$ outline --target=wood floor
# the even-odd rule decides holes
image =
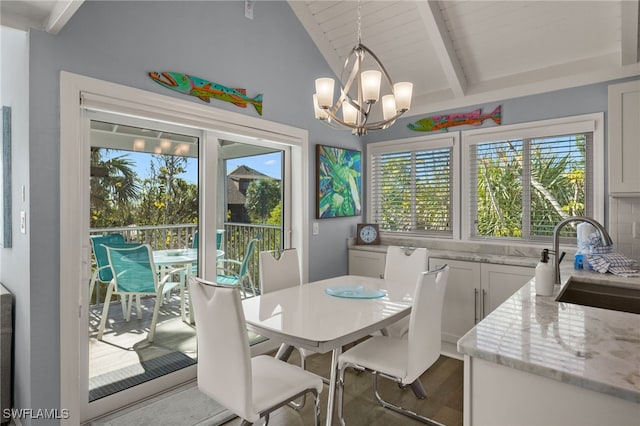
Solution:
[[[422,400],[417,399],[410,388],[401,389],[393,382],[380,378],[378,382],[378,388],[382,397],[388,401],[402,406],[448,426],[462,425],[463,398],[463,364],[461,360],[441,355],[437,362],[420,377],[429,397]],[[350,426],[365,426],[418,425],[422,423],[396,413],[382,407],[373,398],[371,374],[348,370],[345,377],[345,399],[344,410],[346,423]],[[304,408],[298,412],[288,407],[281,408],[271,414],[269,422],[270,426],[292,426],[313,424],[313,402],[308,396]],[[307,358],[307,369],[325,377],[329,376],[330,358],[330,354],[315,354]],[[326,385],[321,395],[321,417],[323,424],[326,419],[326,410],[328,389]],[[225,426],[241,425],[241,420],[237,418],[225,423]],[[290,360],[294,364],[298,363],[297,353],[295,351]],[[337,424],[337,415],[334,414],[334,423]]]
[[[98,322],[101,312],[101,306],[95,306],[90,316],[90,377],[100,376],[110,371],[142,365],[143,361],[170,353],[181,352],[184,357],[196,358],[195,327],[181,321],[177,297],[161,308],[155,341],[151,344],[145,342],[150,321],[152,303],[144,311],[141,320],[133,314],[130,322],[123,321],[120,303],[113,303],[110,310],[109,323],[102,342],[95,339]],[[424,400],[417,400],[410,388],[401,389],[393,382],[379,378],[379,389],[383,398],[449,426],[462,425],[463,389],[463,362],[458,359],[442,355],[436,363],[420,377],[428,395]],[[366,425],[377,426],[422,424],[409,418],[380,407],[373,398],[371,374],[348,370],[345,380],[346,384],[344,411],[347,423],[354,426]],[[309,397],[306,406],[298,412],[286,406],[272,413],[269,424],[275,426],[292,426],[313,424],[313,404]],[[307,369],[325,377],[329,376],[331,353],[325,354],[315,354],[307,358]],[[321,416],[323,423],[326,418],[326,402],[328,389],[326,385],[321,395]],[[294,351],[289,362],[299,364],[298,353]],[[236,426],[242,422],[237,418],[226,423],[225,426]]]

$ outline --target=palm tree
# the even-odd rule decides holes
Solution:
[[[111,150],[104,148],[92,147],[90,156],[91,166],[90,193],[91,227],[102,227],[124,225],[131,216],[131,205],[139,197],[140,189],[136,173],[133,168],[134,164],[126,155],[106,159],[106,154]]]
[[[477,171],[477,235],[513,237],[522,237],[523,223],[528,222],[531,235],[540,236],[552,234],[553,224],[570,215],[583,215],[585,206],[584,175],[585,152],[584,147],[584,138],[578,135],[575,142],[578,149],[568,153],[559,151],[545,141],[541,144],[508,141],[492,144],[492,150],[488,150],[479,155]],[[530,146],[530,174],[527,181],[523,181],[522,146]],[[529,217],[523,217],[525,201],[529,203]],[[528,190],[529,196],[525,198],[522,182],[529,184]]]

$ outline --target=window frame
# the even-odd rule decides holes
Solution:
[[[593,212],[591,216],[600,223],[604,223],[604,199],[604,113],[596,113],[516,124],[490,127],[465,131],[461,132],[462,176],[461,182],[470,182],[471,176],[469,148],[472,145],[506,140],[550,137],[560,135],[593,132],[592,151],[593,155],[592,174],[593,185],[591,195],[593,202]],[[534,240],[515,238],[471,236],[473,218],[470,211],[471,189],[468,184],[461,191],[462,196],[461,217],[462,241],[485,242],[492,242],[496,243],[508,241],[517,242],[524,245],[533,245],[548,244],[547,237]]]
[[[366,166],[367,176],[366,183],[367,199],[366,218],[369,223],[375,221],[374,215],[372,175],[373,157],[375,155],[399,152],[448,148],[452,148],[451,159],[451,186],[452,190],[451,195],[451,235],[439,235],[421,232],[410,232],[380,231],[384,235],[392,235],[396,236],[426,238],[459,240],[461,235],[460,226],[460,190],[461,186],[460,177],[460,132],[448,132],[405,139],[369,143],[366,147]]]
[[[491,243],[498,244],[510,241],[523,246],[533,246],[548,245],[548,241],[544,238],[540,240],[526,240],[517,238],[471,237],[470,188],[463,182],[469,182],[470,174],[470,160],[468,150],[469,144],[495,141],[514,138],[546,137],[572,133],[593,132],[593,142],[592,186],[591,195],[593,202],[593,218],[601,223],[605,224],[605,187],[604,112],[599,112],[552,119],[497,126],[454,132],[441,133],[388,141],[372,142],[366,145],[366,202],[366,221],[370,222],[374,220],[373,212],[372,175],[372,158],[374,154],[408,151],[418,149],[434,149],[452,147],[452,192],[451,197],[452,219],[452,235],[447,237],[415,232],[404,232],[382,231],[382,236],[398,236],[421,239],[450,239],[454,241]]]

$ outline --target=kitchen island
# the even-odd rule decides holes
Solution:
[[[458,341],[458,351],[464,354],[465,368],[464,425],[515,425],[519,424],[544,425],[640,425],[640,315],[596,308],[555,301],[562,288],[556,285],[552,296],[544,297],[535,295],[535,280],[532,279]],[[596,279],[640,289],[640,278],[624,278],[592,272],[571,270],[562,274],[565,279],[570,275]]]

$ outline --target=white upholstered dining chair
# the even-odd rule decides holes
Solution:
[[[243,419],[242,425],[250,424],[264,418],[268,423],[269,413],[310,392],[314,395],[315,403],[314,417],[316,426],[319,424],[319,396],[323,387],[322,381],[319,377],[296,366],[276,359],[270,356],[262,355],[251,358],[246,325],[238,286],[227,286],[214,283],[192,276],[189,285],[195,316],[198,353],[197,380],[199,390],[213,399]]]
[[[384,276],[385,280],[408,282],[416,282],[419,276],[428,269],[428,256],[426,248],[408,248],[396,246],[389,246],[387,249]],[[409,317],[405,317],[385,328],[387,333],[390,337],[406,338],[409,327]]]
[[[284,250],[280,253],[280,257],[276,259],[272,251],[261,251],[259,256],[260,293],[264,294],[302,284],[298,253],[294,247],[290,249]]]
[[[438,425],[438,423],[421,415],[382,399],[377,388],[378,375],[391,379],[404,386],[412,383],[439,359],[441,348],[441,321],[444,296],[448,279],[449,266],[445,265],[440,269],[423,273],[418,277],[413,300],[407,339],[401,339],[388,336],[374,336],[343,353],[338,360],[339,375],[338,390],[338,416],[342,425],[344,425],[343,406],[345,382],[345,370],[350,367],[370,371],[373,375],[373,389],[376,400],[384,407],[425,423]]]
[[[278,259],[275,259],[273,251],[266,251],[260,252],[259,272],[260,278],[260,290],[262,295],[271,292],[303,284],[302,283],[301,274],[297,249],[291,248],[282,251]],[[314,352],[301,348],[297,348],[300,355],[301,364],[301,368],[306,369],[306,358]],[[282,343],[276,357],[280,357],[287,359],[290,352],[290,346]],[[304,398],[299,404],[292,404],[293,408],[300,409],[304,404]],[[328,379],[322,378],[325,383],[328,383]]]

